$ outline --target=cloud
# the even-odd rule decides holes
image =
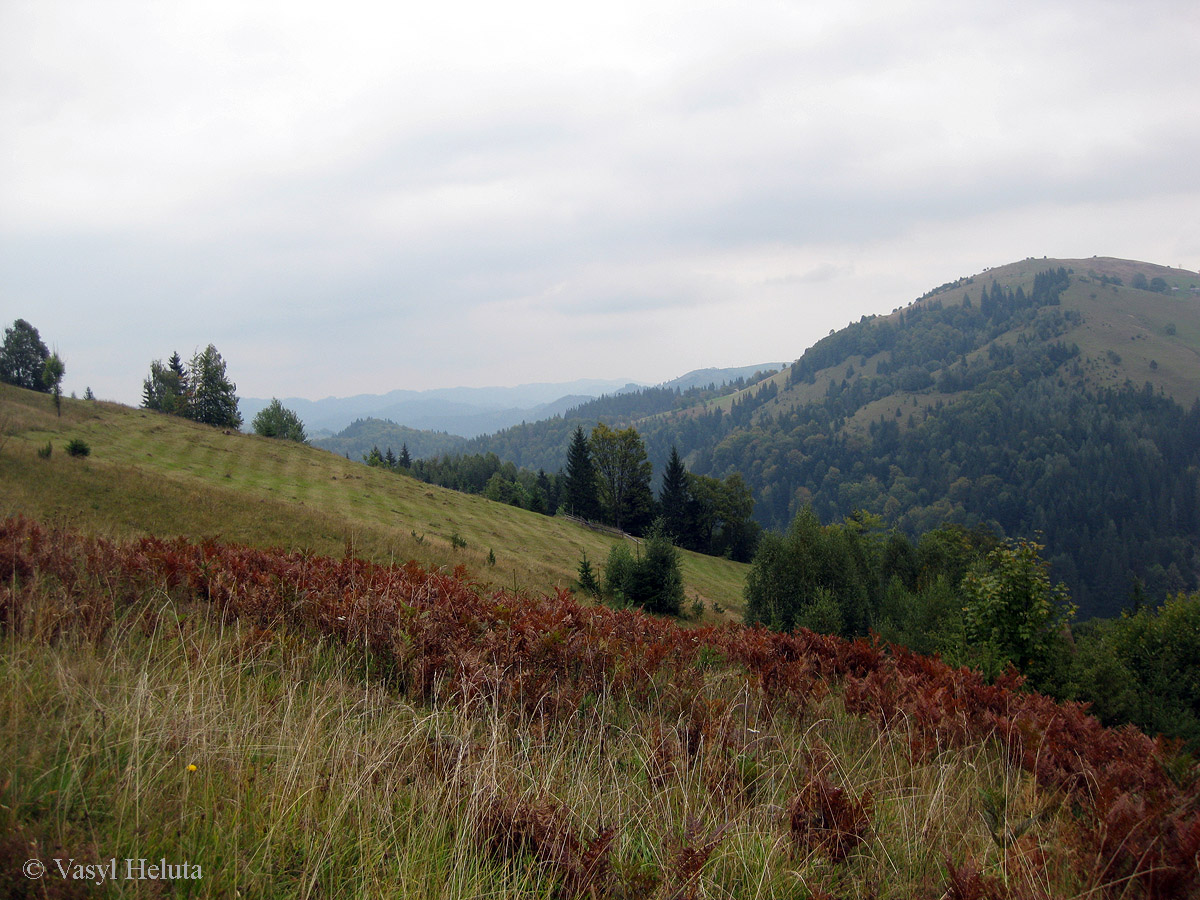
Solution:
[[[1110,253],[1200,267],[1197,170],[1200,16],[1191,2],[991,2],[950,7],[937,3],[764,4],[617,2],[585,8],[555,3],[413,5],[219,2],[193,8],[129,0],[92,4],[8,2],[0,13],[0,309],[32,320],[68,357],[68,379],[134,403],[150,359],[216,342],[244,393],[285,396],[600,376],[662,380],[699,366],[792,358],[834,326],[898,305],[951,278],[1026,255]]]

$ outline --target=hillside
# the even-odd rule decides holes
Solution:
[[[1106,729],[1079,708],[1017,689],[1019,678],[989,685],[979,674],[905,651],[801,631],[786,635],[734,625],[691,629],[637,612],[580,606],[564,594],[537,597],[481,592],[453,576],[405,566],[182,540],[103,541],[21,520],[0,520],[0,699],[7,727],[0,729],[0,894],[7,897],[162,896],[271,898],[358,897],[638,900],[806,897],[1176,900],[1200,888],[1200,771],[1175,746],[1130,728]],[[175,866],[166,881],[130,882],[126,860]],[[110,857],[118,868],[108,883],[99,876]],[[100,865],[74,876],[62,867]]]
[[[1042,533],[1057,576],[1067,581],[1084,617],[1119,612],[1137,578],[1155,601],[1171,591],[1194,589],[1200,569],[1200,418],[1200,276],[1186,271],[1124,260],[1094,258],[1085,260],[1030,259],[954,280],[887,316],[867,317],[814,344],[789,369],[722,398],[652,411],[631,403],[581,410],[595,419],[635,423],[659,472],[674,444],[692,471],[721,478],[738,471],[754,491],[758,521],[781,529],[807,504],[828,522],[862,508],[914,536],[947,521],[984,526],[1011,537]],[[474,443],[526,466],[543,466],[562,450],[574,421],[556,420],[512,429]]]
[[[46,523],[67,524],[105,535],[211,536],[261,547],[272,545],[339,555],[350,545],[355,553],[377,561],[415,560],[430,568],[463,566],[477,580],[538,592],[571,583],[582,553],[602,562],[615,538],[559,518],[544,516],[382,472],[325,451],[288,442],[222,431],[170,416],[109,403],[63,400],[61,419],[55,416],[50,397],[0,384],[0,516],[26,515]],[[693,554],[682,554],[686,594],[734,614],[741,609],[745,565]],[[69,458],[63,447],[73,437],[90,444],[90,456]],[[53,453],[41,460],[36,451],[49,443]],[[451,546],[454,535],[467,543],[464,549]],[[495,555],[496,566],[488,565],[489,550]]]

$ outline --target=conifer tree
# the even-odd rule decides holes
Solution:
[[[240,428],[242,421],[238,408],[238,399],[235,394],[236,385],[227,378],[226,364],[214,345],[209,344],[204,351],[195,354],[187,371],[191,382],[186,411],[187,418],[217,427]]]
[[[188,373],[176,351],[166,365],[158,360],[152,362],[149,376],[144,381],[142,407],[170,414],[188,416]]]
[[[659,495],[659,502],[664,528],[675,543],[688,547],[692,529],[689,519],[689,506],[691,498],[688,476],[676,447],[672,445],[670,457],[663,474],[663,479]]]
[[[566,471],[566,479],[564,504],[568,513],[586,519],[596,518],[599,509],[596,474],[592,459],[588,440],[582,426],[577,426],[568,451]]]
[[[295,412],[283,406],[277,398],[273,398],[270,404],[258,413],[253,420],[252,427],[255,433],[264,436],[291,440],[301,443],[307,443],[303,423]]]

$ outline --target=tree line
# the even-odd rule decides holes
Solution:
[[[143,383],[142,407],[220,428],[240,429],[243,422],[236,393],[236,384],[228,377],[226,361],[211,342],[203,351],[197,351],[186,365],[176,350],[166,362],[157,359],[151,363],[149,373]],[[298,415],[274,397],[270,404],[256,415],[251,426],[254,433],[264,436],[307,443],[303,422]]]
[[[382,451],[376,445],[362,457],[365,463],[455,490],[484,495],[490,499],[549,515],[562,511],[590,522],[608,525],[635,536],[645,536],[660,518],[665,535],[678,547],[749,562],[762,529],[753,519],[754,501],[748,485],[735,473],[723,479],[688,473],[678,453],[673,450],[664,469],[657,498],[652,489],[654,471],[642,436],[632,427],[616,428],[598,421],[589,433],[577,424],[561,466],[554,474],[522,468],[492,452],[476,454],[452,454],[412,460],[404,444],[398,456],[390,446]]]
[[[1139,582],[1128,586],[1124,610],[1114,617],[1075,623],[1076,608],[1064,582],[1052,580],[1042,543],[1025,538],[1004,538],[987,528],[944,524],[925,532],[914,542],[903,531],[885,529],[880,519],[862,511],[825,525],[810,506],[798,514],[786,531],[763,534],[746,583],[746,622],[788,632],[798,627],[845,637],[873,635],[923,654],[939,656],[953,666],[969,666],[994,679],[1011,666],[1025,676],[1032,687],[1059,699],[1085,702],[1108,725],[1132,723],[1150,734],[1161,733],[1184,740],[1193,753],[1200,752],[1200,593],[1173,592],[1161,605],[1149,604]]]

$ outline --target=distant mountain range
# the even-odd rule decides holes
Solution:
[[[302,398],[280,398],[284,405],[298,414],[310,435],[320,439],[344,430],[357,420],[380,419],[407,428],[466,438],[492,433],[518,424],[550,418],[597,397],[636,391],[645,386],[625,380],[582,379],[568,382],[527,384],[509,387],[445,388],[422,391],[394,390],[384,394],[365,394],[342,398],[330,397],[315,401]],[[694,386],[727,383],[766,369],[780,369],[784,363],[768,363],[755,366],[698,369],[665,383],[663,387],[686,389]],[[250,423],[258,412],[270,404],[271,398],[240,398],[239,405],[244,421]]]

